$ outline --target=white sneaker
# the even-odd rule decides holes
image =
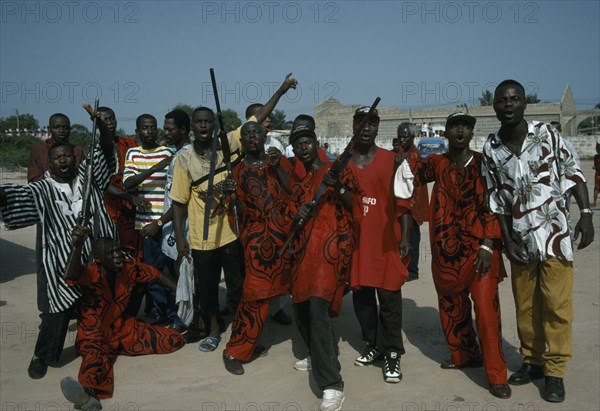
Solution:
[[[385,355],[385,360],[383,370],[384,376],[384,380],[389,383],[399,383],[402,378],[402,374],[400,364],[400,356],[395,352],[391,352]]]
[[[297,361],[294,365],[294,369],[298,370],[299,371],[310,371],[312,370],[312,366],[311,357],[309,356],[305,358],[305,359]]]
[[[364,366],[371,365],[383,359],[383,355],[378,349],[367,344],[366,348],[363,352],[359,357],[354,360],[354,365],[359,366]]]
[[[340,411],[345,398],[343,391],[332,389],[326,389],[323,393],[323,397],[320,406],[320,411]]]
[[[100,411],[102,407],[99,401],[94,397],[88,394],[79,382],[70,377],[66,377],[61,380],[61,389],[66,399],[73,403],[75,409],[86,411]]]

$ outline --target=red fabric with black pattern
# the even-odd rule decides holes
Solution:
[[[176,351],[184,345],[183,336],[176,331],[139,322],[123,313],[128,304],[133,286],[139,282],[150,282],[158,280],[160,272],[149,265],[127,261],[121,271],[115,275],[114,290],[101,272],[100,266],[93,262],[77,283],[82,287],[83,296],[80,302],[80,314],[76,344],[77,352],[83,357],[78,379],[85,388],[93,388],[98,398],[111,398],[114,387],[113,372],[112,367],[117,355],[130,355],[163,354]]]
[[[487,203],[485,182],[481,174],[482,157],[481,153],[474,153],[473,159],[466,167],[454,168],[447,154],[429,156],[421,161],[415,173],[415,180],[422,184],[435,181],[431,199],[429,223],[432,252],[432,271],[435,286],[439,293],[453,293],[467,288],[476,274],[474,262],[483,239],[490,239],[494,241],[491,267],[486,275],[501,280],[506,274],[501,254],[501,232],[497,217],[490,213]]]
[[[362,216],[362,193],[359,187],[357,178],[350,168],[346,166],[340,177],[341,184],[354,194],[352,212],[348,212],[342,205],[339,191],[329,187],[319,200],[310,218],[296,238],[292,247],[294,263],[292,293],[293,303],[301,303],[311,297],[319,297],[331,303],[330,315],[335,316],[339,315],[344,290],[349,277],[352,258],[357,242],[357,234]],[[294,216],[300,205],[309,203],[313,200],[325,173],[330,169],[328,165],[316,170],[310,170],[294,187],[293,192]]]

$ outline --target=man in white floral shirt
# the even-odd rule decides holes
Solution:
[[[581,170],[555,128],[542,122],[524,120],[524,112],[527,105],[523,86],[515,80],[505,80],[495,89],[494,110],[502,125],[497,133],[489,136],[483,148],[485,159],[484,172],[488,180],[490,209],[499,216],[507,256],[511,261],[512,284],[516,308],[518,333],[524,358],[522,367],[507,380],[513,385],[525,384],[545,376],[545,387],[541,395],[548,402],[562,402],[566,396],[563,381],[567,361],[572,357],[572,325],[573,241],[582,235],[578,249],[586,248],[593,240],[594,232],[586,182]],[[582,217],[572,231],[564,194],[570,190],[577,201]]]

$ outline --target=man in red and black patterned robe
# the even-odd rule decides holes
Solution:
[[[289,197],[283,186],[289,187],[289,176],[292,172],[292,166],[275,147],[264,151],[265,131],[261,124],[251,121],[243,125],[241,131],[241,142],[247,157],[233,169],[233,179],[226,180],[224,190],[231,192],[235,191],[240,229],[240,238],[244,251],[245,273],[242,298],[235,314],[232,326],[231,337],[223,354],[223,358],[226,369],[237,376],[244,373],[242,362],[249,362],[254,356],[264,353],[264,347],[256,347],[270,308],[271,298],[283,295],[288,295],[290,291],[289,257],[287,253],[281,258],[278,253],[289,231],[289,218],[285,217],[289,207]]]
[[[164,354],[176,351],[184,345],[183,336],[177,331],[158,326],[154,326],[143,323],[124,313],[129,301],[133,286],[138,283],[160,281],[166,286],[175,289],[175,284],[153,267],[142,263],[125,260],[118,241],[104,237],[96,240],[94,246],[94,262],[87,268],[83,267],[76,273],[69,273],[64,277],[67,283],[79,285],[84,293],[80,303],[80,315],[76,343],[77,352],[83,357],[77,382],[68,376],[60,383],[66,398],[84,409],[89,409],[84,405],[95,403],[99,399],[112,397],[114,386],[113,365],[117,355],[126,355],[133,356],[151,354]],[[76,225],[72,235],[75,252],[79,252],[88,231]]]
[[[502,243],[500,226],[497,217],[490,212],[486,200],[486,186],[481,170],[483,155],[472,151],[469,147],[476,119],[468,114],[456,113],[448,117],[446,125],[446,136],[449,142],[449,153],[432,155],[420,161],[414,170],[416,184],[434,183],[429,217],[433,280],[438,296],[439,314],[446,341],[451,353],[451,359],[440,364],[443,369],[455,369],[481,366],[483,361],[490,386],[490,393],[499,398],[508,398],[512,395],[507,380],[507,368],[502,349],[501,318],[498,284],[506,275],[501,254]],[[473,325],[471,299],[473,300],[477,326],[477,333]],[[476,340],[479,333],[479,346]]]

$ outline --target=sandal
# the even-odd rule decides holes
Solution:
[[[199,346],[199,350],[205,352],[211,352],[216,350],[222,338],[218,337],[210,337],[210,336],[205,338],[200,342]]]

